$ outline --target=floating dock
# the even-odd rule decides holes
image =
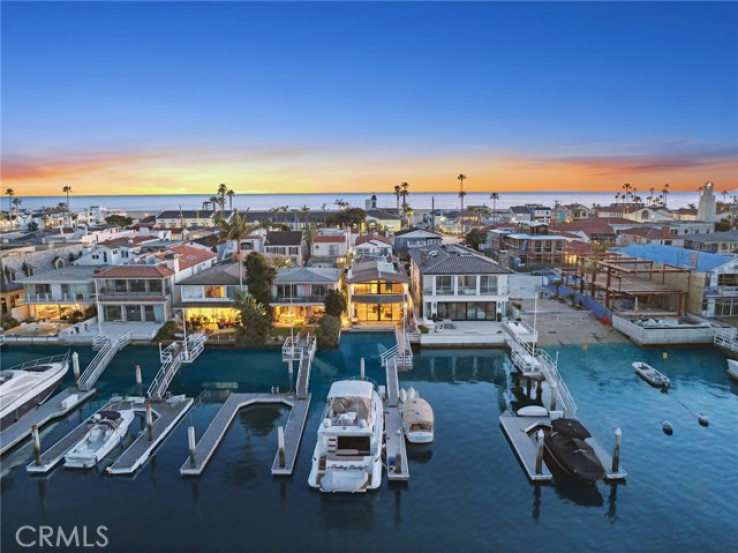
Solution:
[[[547,417],[520,417],[509,414],[504,414],[499,417],[500,423],[529,479],[534,482],[551,481],[553,476],[543,460],[541,473],[536,471],[536,462],[537,450],[535,441],[531,434],[542,426],[550,426],[552,420]],[[595,438],[591,437],[585,440],[593,449],[605,470],[604,480],[609,481],[624,480],[628,474],[620,467],[616,472],[612,470],[612,457]]]
[[[384,408],[385,422],[385,447],[387,463],[387,478],[391,481],[404,481],[409,479],[409,471],[404,430],[399,409],[399,380],[396,360],[394,357],[387,360],[385,365],[386,373],[386,385],[387,401]]]
[[[109,475],[130,475],[139,469],[148,459],[153,450],[165,439],[193,404],[194,400],[190,397],[180,396],[173,396],[163,401],[151,402],[151,406],[153,422],[152,429],[152,434],[150,438],[148,429],[144,429],[134,441],[113,464],[105,470]],[[140,403],[133,409],[145,411],[145,403]]]
[[[95,394],[96,389],[80,390],[74,387],[70,387],[53,396],[41,405],[26,414],[13,424],[0,433],[0,455],[5,453],[31,435],[31,428],[34,424],[40,428],[52,420],[66,415]]]
[[[180,469],[180,474],[184,476],[200,476],[218,447],[239,410],[250,405],[265,404],[281,404],[289,406],[291,410],[284,432],[284,467],[280,462],[280,452],[278,451],[272,466],[272,475],[292,475],[306,421],[311,395],[307,394],[305,398],[298,398],[294,396],[283,394],[263,394],[231,393],[195,447],[194,457],[187,460]]]

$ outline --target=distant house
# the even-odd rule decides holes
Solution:
[[[564,264],[567,238],[559,234],[550,234],[548,225],[544,223],[523,222],[519,224],[517,229],[513,230],[506,228],[495,228],[487,231],[490,256],[503,266],[512,268],[527,269],[537,268],[546,266],[550,267]]]
[[[707,234],[692,234],[684,237],[684,247],[688,249],[708,252],[718,254],[734,254],[738,253],[738,231],[731,231],[727,232],[719,232]]]
[[[302,323],[314,316],[319,316],[323,314],[325,297],[329,290],[340,290],[342,270],[335,268],[313,268],[302,267],[279,269],[272,288],[274,314],[277,321],[283,324]]]
[[[650,227],[636,227],[621,231],[618,240],[618,245],[626,246],[632,244],[648,244],[650,243],[669,246],[683,247],[684,243],[683,238],[678,236],[668,225],[660,228]]]
[[[264,243],[264,253],[273,256],[281,257],[287,260],[293,265],[297,267],[303,266],[307,253],[307,244],[301,231],[269,231],[266,236]]]
[[[347,278],[349,294],[349,312],[354,322],[376,324],[374,323],[393,324],[402,320],[407,307],[409,279],[397,258],[389,256],[379,256],[366,255],[355,257]]]
[[[387,255],[391,255],[392,251],[392,244],[391,240],[383,236],[376,234],[365,234],[357,237],[354,246],[354,253],[357,255],[368,254]]]
[[[349,251],[349,243],[350,237],[348,232],[336,229],[322,229],[313,239],[310,255],[312,260],[317,259],[322,260],[332,267],[344,267]]]
[[[513,206],[510,208],[511,216],[510,220],[515,223],[522,222],[529,222],[533,221],[540,222],[549,223],[551,216],[551,208],[549,207],[536,204],[527,204],[523,206]]]
[[[493,321],[503,316],[509,296],[508,276],[511,272],[492,260],[471,249],[455,245],[444,245],[412,250],[410,254],[411,258],[411,291],[420,315],[428,321],[432,318],[441,319],[481,321]]]
[[[403,254],[408,252],[413,249],[431,246],[441,244],[443,239],[441,234],[432,231],[420,229],[413,227],[395,233],[393,237],[393,249],[399,254]]]
[[[206,227],[215,226],[215,213],[211,210],[164,210],[156,216],[156,221],[157,225],[168,228],[184,228],[192,226],[201,226]]]
[[[402,217],[397,210],[370,209],[367,210],[366,225],[368,229],[385,229],[390,232],[398,232],[401,228]]]

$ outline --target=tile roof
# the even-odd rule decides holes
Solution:
[[[238,263],[232,262],[226,262],[217,264],[177,283],[177,286],[186,285],[238,285],[240,284]]]
[[[318,235],[313,238],[313,243],[346,243],[346,236]]]
[[[387,238],[383,236],[375,234],[368,234],[366,235],[361,235],[356,238],[355,245],[356,246],[372,241],[377,241],[391,246],[391,241]]]
[[[183,270],[217,257],[216,253],[212,251],[185,245],[177,245],[168,249],[180,255],[179,262],[180,270]]]
[[[209,219],[213,217],[213,210],[164,210],[156,216],[157,220],[160,219]]]
[[[16,278],[16,282],[24,284],[45,283],[60,283],[93,282],[93,278],[95,274],[96,267],[92,266],[78,266],[74,265],[51,271],[41,274],[24,277],[20,278]]]
[[[671,233],[670,229],[667,225],[666,227],[634,227],[621,231],[622,234],[634,235],[649,239],[676,238],[680,238],[676,235]]]
[[[290,268],[280,269],[275,277],[274,284],[298,284],[302,283],[319,284],[329,284],[336,283],[340,280],[342,269],[324,268],[302,268]]]
[[[301,246],[303,235],[301,231],[269,231],[266,236],[265,242],[265,246]]]
[[[403,236],[414,233],[418,233],[420,237],[442,238],[442,235],[438,233],[417,228],[416,226],[393,233],[395,237],[399,236]]]
[[[99,245],[110,247],[132,247],[143,242],[157,240],[160,238],[155,235],[151,235],[145,236],[122,237],[109,239],[99,243]]]
[[[112,267],[104,269],[95,275],[95,278],[122,278],[126,279],[135,278],[165,278],[174,275],[173,271],[162,264],[157,265],[125,265]]]
[[[423,275],[449,275],[508,274],[512,272],[479,253],[465,247],[452,245],[434,246],[410,252],[411,257]]]
[[[707,243],[732,242],[738,241],[738,231],[727,231],[725,232],[718,232],[706,234],[696,234],[682,235],[683,238],[692,242]]]

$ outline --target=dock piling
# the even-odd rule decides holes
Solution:
[[[279,464],[280,468],[284,468],[286,463],[285,452],[285,448],[284,427],[279,425],[278,430],[278,442]]]
[[[73,372],[75,380],[75,385],[77,386],[79,385],[80,369],[79,360],[79,356],[77,352],[73,352],[72,355]]]
[[[544,435],[543,430],[540,428],[536,434],[536,453],[535,470],[536,474],[542,474],[543,470],[543,457]]]
[[[360,360],[360,377],[362,381],[365,380],[365,358],[362,357]]]
[[[615,438],[614,442],[612,462],[611,471],[615,473],[619,472],[619,462],[622,433],[621,428],[617,427],[614,433]]]
[[[152,409],[150,400],[145,402],[146,416],[146,423],[148,435],[148,441],[153,441],[154,438],[153,425]]]
[[[41,447],[39,431],[38,425],[34,424],[31,428],[33,437],[34,444],[35,462],[36,466],[40,466],[42,464],[41,455]]]
[[[196,449],[195,430],[194,426],[188,426],[188,439],[189,445],[190,459],[193,465],[197,464],[196,463]]]
[[[142,374],[141,367],[138,363],[135,366],[135,373],[136,383],[138,387],[142,387]]]
[[[558,384],[553,380],[550,385],[551,396],[550,405],[550,411],[556,411],[557,403]]]

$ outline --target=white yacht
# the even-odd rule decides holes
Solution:
[[[19,419],[25,414],[48,399],[68,370],[69,366],[69,353],[61,355],[38,359],[0,371],[0,428],[4,429]]]
[[[88,428],[83,438],[66,453],[64,466],[68,468],[91,468],[95,466],[117,445],[121,443],[134,417],[134,412],[131,408],[124,410],[107,410],[96,413],[88,422]]]
[[[727,369],[728,375],[735,380],[738,381],[738,361],[731,359],[727,359],[728,368]]]
[[[384,424],[382,401],[371,382],[360,380],[348,380],[333,383],[328,394],[327,403],[323,418],[317,433],[317,442],[312,461],[312,466],[308,481],[310,486],[324,492],[360,493],[380,487],[382,478],[382,459]]]
[[[408,442],[413,443],[431,443],[434,438],[434,415],[431,405],[424,399],[420,398],[416,391],[411,387],[406,393],[404,389],[400,391],[400,397],[401,401],[399,407],[405,436]]]

